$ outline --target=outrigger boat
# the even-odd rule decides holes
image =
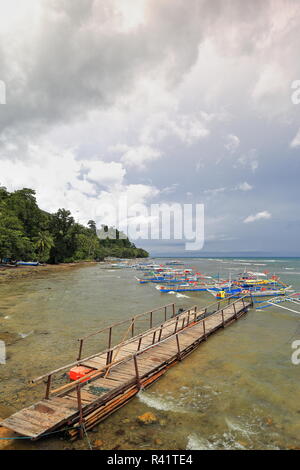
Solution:
[[[167,261],[166,266],[178,266],[183,265],[185,264],[179,261],[175,260],[173,261],[168,262]]]
[[[174,292],[198,292],[212,290],[220,290],[220,285],[213,283],[209,284],[207,283],[195,282],[191,281],[183,284],[178,285],[174,285],[170,284],[166,286],[167,285],[160,285],[156,286],[157,290],[158,290],[163,293]],[[229,284],[227,284],[222,285],[225,286]]]
[[[293,313],[300,314],[300,293],[292,293],[290,294],[280,298],[274,297],[270,299],[261,301],[257,301],[256,304],[261,304],[263,305],[256,306],[256,310],[260,310],[271,307],[277,307],[277,308],[289,311]]]
[[[210,289],[206,290],[215,297],[219,299],[224,299],[229,297],[238,298],[243,296],[244,297],[254,298],[259,297],[271,297],[284,296],[289,288],[274,289],[260,288],[249,289],[235,288],[230,287],[230,288],[214,290]]]
[[[169,270],[167,271],[156,271],[145,274],[143,278],[135,277],[137,281],[141,284],[149,283],[180,283],[192,280],[193,281],[197,281],[198,277],[192,274],[192,270],[190,269],[178,271],[179,270]]]

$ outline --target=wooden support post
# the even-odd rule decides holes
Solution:
[[[220,308],[220,300],[218,303],[217,312]]]
[[[182,325],[181,329],[184,329],[185,322],[185,318],[184,317],[182,321]]]
[[[224,312],[223,308],[221,312],[222,314],[222,325],[224,329],[225,327]]]
[[[131,332],[133,338],[134,334],[135,320],[133,317],[132,319]]]
[[[172,317],[176,316],[175,315],[175,305],[173,302],[172,307]]]
[[[187,325],[189,325],[190,319],[190,308],[188,311],[187,321]]]
[[[153,324],[153,313],[151,310],[150,315],[150,330],[152,328]]]
[[[139,351],[141,347],[142,340],[142,335],[139,339],[137,352],[138,351]]]
[[[47,381],[47,385],[46,390],[45,399],[49,399],[50,392],[51,386],[52,377],[51,373],[48,377]]]
[[[140,379],[138,367],[137,358],[135,354],[133,358],[134,360],[134,364],[136,376],[136,382],[139,390],[141,388],[141,384]]]
[[[83,344],[83,339],[78,340],[80,341],[79,351],[77,360],[79,361],[81,359]]]
[[[81,386],[79,383],[76,387],[77,395],[77,402],[79,413],[79,418],[80,434],[80,438],[83,438],[83,428],[82,426],[84,421],[83,419],[83,415],[81,397]]]
[[[178,358],[180,362],[181,360],[181,355],[180,346],[178,334],[176,334],[176,338],[178,353]]]
[[[166,322],[167,319],[167,306],[165,306],[164,309],[164,318]]]

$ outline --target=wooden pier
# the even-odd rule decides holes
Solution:
[[[1,426],[33,439],[41,438],[55,431],[63,431],[71,440],[83,435],[83,432],[92,428],[135,396],[141,388],[145,388],[152,384],[172,366],[182,360],[218,329],[224,328],[237,320],[253,306],[252,299],[244,297],[237,299],[225,299],[200,309],[196,306],[177,314],[175,304],[169,304],[107,327],[79,340],[79,353],[76,361],[32,380],[32,384],[43,381],[47,383],[44,399],[29,407],[17,412],[0,423]],[[90,337],[103,334],[107,335],[107,349],[88,357],[83,357],[84,344]],[[62,374],[79,365],[92,369],[84,379],[80,379],[61,385]],[[122,340],[114,344],[114,335],[117,330],[119,335],[122,327]],[[142,321],[148,324],[142,333],[135,334]]]

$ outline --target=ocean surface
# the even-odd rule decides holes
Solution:
[[[149,389],[142,392],[126,406],[109,417],[88,435],[91,442],[100,441],[102,449],[279,449],[300,448],[300,366],[292,363],[292,342],[300,339],[300,314],[277,307],[258,310],[253,309],[236,323],[212,336],[181,363],[174,367]],[[134,278],[137,273],[134,269],[109,269],[100,264],[72,271],[53,273],[45,277],[16,281],[0,285],[0,339],[6,342],[7,364],[0,364],[0,417],[3,418],[43,397],[44,385],[28,386],[28,380],[77,359],[78,338],[112,323],[175,301],[177,307],[202,306],[215,301],[209,293],[160,294],[153,284],[139,285]],[[184,258],[184,264],[206,274],[229,278],[244,270],[274,273],[300,293],[300,259],[292,258],[244,258],[209,258]],[[72,443],[54,436],[40,441],[20,440],[1,442],[0,447],[8,449],[88,449],[86,439]],[[148,411],[156,414],[157,422],[149,427],[138,424],[137,417]],[[93,353],[105,347],[104,339],[93,337],[83,353]],[[169,260],[156,258],[156,263],[164,263]],[[293,305],[292,309],[300,311],[299,306]]]

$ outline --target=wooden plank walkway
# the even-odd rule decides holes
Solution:
[[[229,301],[228,306],[221,302],[214,304],[215,310],[208,308],[198,310],[196,306],[175,316],[174,305],[172,316],[159,325],[148,329],[143,333],[132,337],[102,352],[80,360],[36,379],[35,382],[47,379],[46,398],[14,414],[0,423],[0,425],[23,435],[36,439],[60,429],[71,428],[68,433],[72,440],[83,433],[83,424],[86,430],[91,428],[128,401],[142,388],[149,386],[171,367],[191,352],[204,340],[220,328],[224,327],[235,321],[253,305],[251,300],[244,298]],[[53,374],[69,368],[74,364],[81,365],[91,368],[91,377],[88,382],[84,382],[80,379],[51,390],[51,382]],[[82,351],[82,339],[79,350]]]

